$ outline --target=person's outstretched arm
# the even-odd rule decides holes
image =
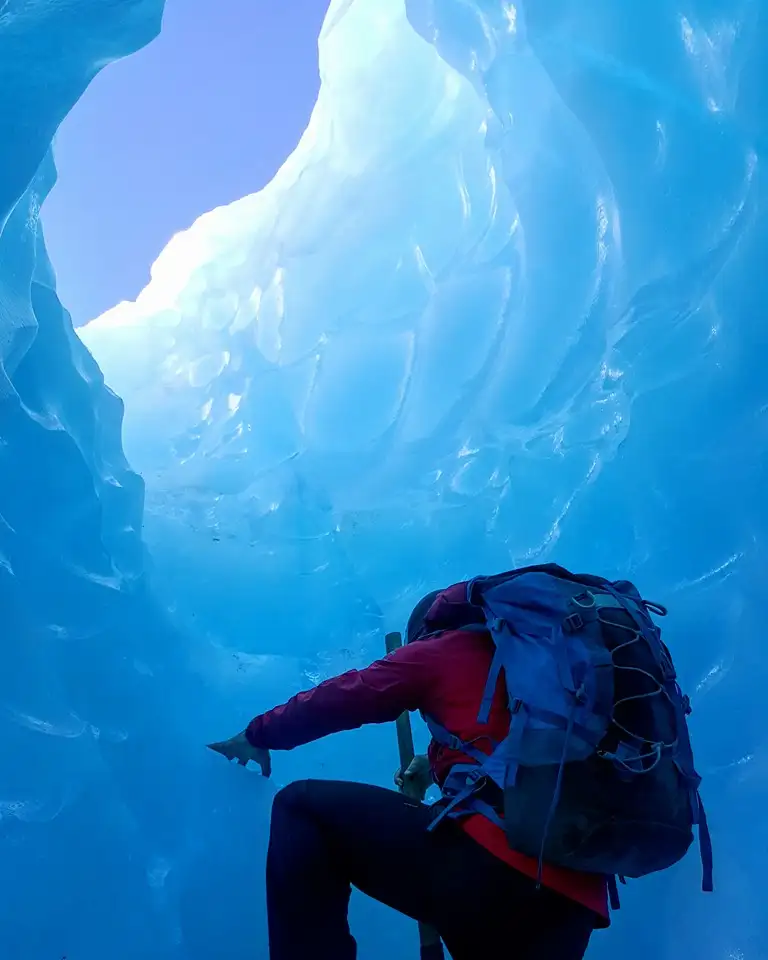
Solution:
[[[423,707],[425,687],[429,684],[429,669],[423,643],[400,649],[362,670],[351,670],[296,695],[285,703],[253,719],[245,731],[248,741],[255,747],[288,750],[339,731],[355,729],[365,724],[394,721],[401,713]]]
[[[269,776],[268,750],[288,750],[339,731],[355,729],[365,724],[394,721],[404,711],[419,709],[424,703],[430,678],[430,651],[427,643],[417,643],[400,649],[362,670],[351,670],[296,695],[283,704],[254,718],[244,732],[227,741],[210,745],[215,751],[245,764],[249,758],[260,764],[265,775]]]

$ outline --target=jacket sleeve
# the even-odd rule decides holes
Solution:
[[[429,659],[423,655],[424,644],[418,643],[411,646],[405,646],[362,670],[352,670],[296,695],[285,703],[253,719],[246,730],[246,736],[253,746],[267,749],[288,750],[339,731],[355,729],[365,724],[394,721],[402,712],[418,709],[422,706],[429,683]]]

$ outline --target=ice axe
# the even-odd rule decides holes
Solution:
[[[413,760],[415,753],[409,714],[405,712],[397,718],[396,728],[401,769],[404,773]],[[444,960],[443,946],[439,935],[435,929],[429,925],[419,922],[420,954],[421,960]],[[387,655],[402,646],[402,638],[399,632],[387,633],[385,639]],[[419,801],[423,800],[417,785],[410,783],[404,778],[401,790],[406,796]]]

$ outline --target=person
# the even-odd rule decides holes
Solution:
[[[304,780],[289,784],[274,796],[266,876],[270,959],[354,960],[357,948],[346,918],[352,886],[405,915],[435,928],[454,960],[513,957],[517,960],[582,960],[594,929],[609,926],[606,877],[545,864],[512,849],[501,826],[479,813],[443,819],[431,830],[435,809],[392,790],[354,782]],[[420,642],[411,642],[362,670],[350,670],[298,695],[252,720],[243,732],[210,748],[244,765],[253,760],[267,777],[271,771],[270,751],[291,749],[326,736],[367,724],[395,721],[402,712],[419,710],[486,754],[508,734],[510,718],[503,675],[498,678],[486,723],[478,723],[478,711],[495,652],[490,633],[479,625],[474,629],[448,629]],[[470,762],[461,752],[432,740],[426,758],[417,758],[406,771],[399,771],[395,782],[416,781],[421,796],[432,781],[440,785],[457,762]],[[425,614],[440,596],[437,592],[422,599],[409,620],[408,640],[416,639]]]

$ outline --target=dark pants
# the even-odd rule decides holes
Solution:
[[[433,833],[427,832],[430,810],[391,790],[349,782],[307,780],[292,783],[275,796],[267,868],[267,894],[271,960],[354,960],[357,948],[346,921],[351,886],[404,914],[436,926],[454,960],[582,960],[594,925],[595,916],[587,909],[543,887],[507,865],[469,838],[455,823],[443,821]]]

